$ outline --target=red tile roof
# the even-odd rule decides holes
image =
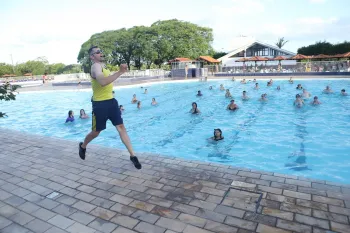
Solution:
[[[201,59],[211,63],[219,63],[221,62],[215,59],[210,56],[200,56],[199,59]]]

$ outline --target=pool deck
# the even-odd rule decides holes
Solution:
[[[146,153],[137,154],[144,168],[136,170],[132,165],[125,151],[93,145],[88,148],[86,161],[81,160],[77,153],[77,142],[28,134],[16,131],[0,128],[0,233],[61,233],[65,232],[78,233],[130,233],[134,232],[157,233],[172,233],[176,232],[195,233],[221,232],[226,233],[247,233],[251,232],[268,233],[285,233],[290,232],[311,233],[350,232],[349,218],[350,214],[350,185],[342,185],[324,181],[228,166],[188,160]],[[262,197],[257,210],[254,201],[259,199],[260,193]],[[230,187],[234,188],[227,193]]]

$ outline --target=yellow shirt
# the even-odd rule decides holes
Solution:
[[[113,98],[113,83],[111,83],[105,86],[101,86],[96,79],[97,78],[92,78],[91,82],[93,93],[93,101],[101,101],[108,100]],[[104,77],[109,77],[111,72],[108,69],[102,68],[102,71],[104,75]]]

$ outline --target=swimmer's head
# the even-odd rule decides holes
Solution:
[[[220,84],[220,87],[224,86],[222,85],[224,84]]]
[[[120,105],[119,108],[123,108],[123,105]]]
[[[316,96],[315,95],[314,100],[318,100],[318,97]]]
[[[297,93],[296,98],[300,98],[301,97],[299,93],[298,95]]]
[[[347,91],[344,89],[342,89],[341,92],[344,93]]]
[[[197,103],[195,102],[192,103],[192,108],[197,108]]]
[[[115,94],[115,91],[112,91],[112,94]]]
[[[209,89],[212,89],[212,86],[210,86]]]
[[[230,102],[231,104],[234,103],[234,102],[233,98]]]
[[[305,89],[303,89],[303,93],[306,93],[307,90]]]
[[[74,116],[74,112],[71,110],[69,110],[68,115],[68,117],[70,117]]]
[[[140,106],[141,105],[141,101],[138,101],[137,104],[137,106]]]
[[[202,91],[198,90],[198,94],[201,94],[201,92]]]
[[[152,101],[155,101],[155,98],[152,98]]]
[[[258,86],[258,83],[255,83],[256,86]]]
[[[229,92],[229,89],[226,89],[226,92]]]
[[[133,94],[133,97],[136,97],[136,94]]]
[[[243,91],[243,94],[246,94],[246,91]]]
[[[80,116],[81,116],[85,115],[85,111],[86,110],[82,109],[80,111]]]
[[[329,90],[331,88],[328,86],[326,86],[326,89]]]
[[[222,133],[221,129],[214,129],[214,138],[220,139],[221,137],[222,139]]]

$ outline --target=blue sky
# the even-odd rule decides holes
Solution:
[[[212,28],[214,33],[213,47],[217,50],[229,51],[233,46],[231,41],[239,35],[252,36],[259,40],[267,43],[274,44],[278,38],[283,36],[289,41],[284,48],[295,53],[299,47],[311,44],[317,41],[341,42],[345,40],[350,40],[350,0],[222,0],[218,1],[208,0],[152,0],[148,1],[140,0],[129,1],[121,0],[100,0],[96,1],[86,0],[30,0],[0,0],[1,30],[0,43],[1,47],[0,62],[11,63],[11,53],[15,64],[42,56],[46,56],[50,63],[62,62],[68,64],[77,62],[77,56],[81,46],[93,33],[138,25],[144,25],[148,26],[155,21],[176,18]]]

